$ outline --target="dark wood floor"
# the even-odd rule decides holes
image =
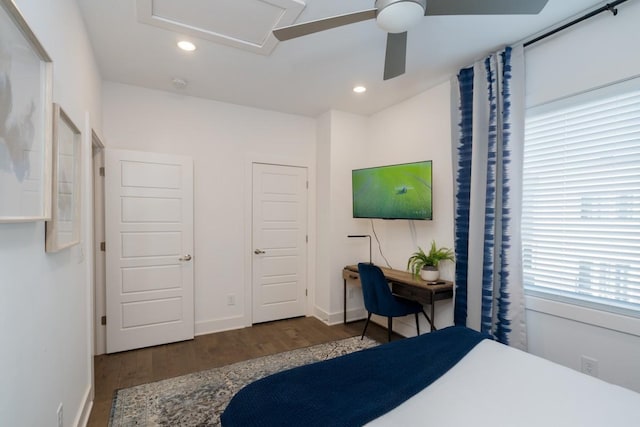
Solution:
[[[261,324],[248,328],[199,336],[193,340],[154,347],[95,357],[95,384],[96,390],[94,404],[88,426],[107,426],[110,412],[113,395],[115,390],[213,368],[245,360],[349,337],[361,334],[365,321],[345,325],[327,326],[315,317],[292,319]],[[371,323],[366,335],[383,343],[387,340],[387,330]]]

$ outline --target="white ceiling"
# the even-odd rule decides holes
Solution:
[[[77,0],[83,13],[103,79],[110,81],[175,92],[225,102],[315,117],[331,109],[369,115],[417,94],[447,79],[460,68],[505,44],[517,42],[604,3],[593,0],[550,0],[542,12],[535,16],[429,16],[409,31],[406,74],[387,81],[382,80],[386,34],[371,20],[283,42],[273,41],[271,35],[264,33],[265,24],[272,25],[285,11],[288,3],[305,3],[304,9],[290,11],[288,18],[298,23],[371,8],[375,0],[138,0],[81,0]],[[187,21],[209,33],[196,36],[193,29],[168,25],[167,29],[139,21],[137,8],[152,5],[164,18],[169,14],[178,21]],[[197,44],[197,51],[189,53],[177,49],[176,42],[186,38]],[[189,85],[184,89],[174,89],[171,80],[176,77],[186,80]],[[359,83],[369,88],[366,93],[358,95],[350,90]],[[258,49],[242,49],[233,44],[233,40],[251,44]],[[263,43],[275,47],[272,52],[258,51]],[[219,35],[230,40],[215,39]]]

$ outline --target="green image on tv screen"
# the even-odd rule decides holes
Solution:
[[[353,218],[414,219],[432,219],[432,161],[427,161],[354,170],[352,174]]]

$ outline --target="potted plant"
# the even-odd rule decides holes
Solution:
[[[430,249],[428,253],[425,253],[422,248],[418,247],[418,251],[414,252],[408,259],[407,269],[416,277],[421,276],[425,281],[432,282],[438,280],[439,276],[438,264],[442,261],[454,261],[454,255],[452,249],[446,248],[437,248],[435,241],[432,241]]]

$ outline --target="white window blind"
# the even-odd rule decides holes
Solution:
[[[522,221],[524,286],[528,293],[624,314],[640,316],[640,78],[527,110],[523,178],[523,216]]]

